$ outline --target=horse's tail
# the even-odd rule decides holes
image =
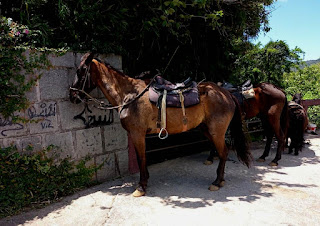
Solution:
[[[286,97],[285,100],[285,104],[282,110],[280,118],[280,125],[285,137],[286,139],[287,137],[289,122],[289,117],[288,102]]]
[[[247,138],[243,130],[243,121],[241,115],[241,109],[239,104],[235,96],[231,95],[236,105],[236,107],[233,118],[232,119],[229,127],[230,129],[231,137],[233,140],[237,155],[238,159],[248,167],[250,167],[252,160],[252,156],[249,150],[249,146]]]

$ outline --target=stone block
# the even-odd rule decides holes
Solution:
[[[18,122],[13,122],[12,118],[4,118],[0,113],[0,139],[3,138],[13,137],[27,135],[28,133],[28,126],[26,123]],[[25,116],[24,112],[19,112],[15,114],[22,117],[26,117]]]
[[[32,136],[28,137],[24,137],[19,140],[19,145],[21,149],[18,150],[26,150],[28,146],[31,146],[33,149],[33,151],[39,151],[43,149],[42,142],[42,137],[40,136]]]
[[[62,98],[68,98],[69,96],[69,86],[71,83],[72,77],[71,79],[67,70],[57,69],[55,70],[51,70],[44,72],[39,82],[40,86],[40,95],[41,101],[46,100],[50,100]]]
[[[7,147],[11,145],[12,145],[16,146],[19,151],[25,151],[29,145],[30,146],[33,148],[33,151],[38,151],[42,150],[42,140],[41,136],[29,136],[25,137],[11,138],[3,139],[3,147]]]
[[[75,67],[75,53],[71,52],[67,52],[67,53],[61,56],[57,56],[53,54],[50,54],[48,57],[49,61],[51,62],[52,66],[57,67],[66,67],[71,68]]]
[[[86,120],[84,113],[86,109],[85,110],[85,105],[81,103],[79,104],[74,104],[69,101],[63,101],[58,103],[60,122],[62,130],[81,129],[85,128],[85,124]],[[74,119],[75,116],[79,116],[78,119]]]
[[[110,54],[97,54],[97,58],[101,59],[103,62],[105,61],[115,68],[119,70],[122,70],[122,57],[120,55]],[[75,59],[77,68],[80,64],[81,60],[81,57],[86,53],[77,53]]]
[[[101,169],[97,171],[97,180],[101,182],[104,181],[108,180],[113,179],[115,178],[116,174],[115,166],[114,153],[110,153],[108,154],[97,156],[95,158],[96,166],[99,166],[100,164],[104,164],[103,165]]]
[[[35,122],[30,123],[29,128],[30,126],[30,134],[44,133],[57,131],[59,128],[57,116],[57,103],[52,101],[48,101],[50,102],[43,102],[34,104],[29,107],[26,112],[27,116],[30,120],[34,120]]]
[[[40,101],[40,93],[39,84],[38,80],[35,86],[34,86],[27,92],[25,94],[30,103],[35,103]]]
[[[77,105],[70,102],[65,101],[59,103],[59,108],[61,121],[61,125],[63,130],[67,130],[77,128],[86,128],[99,127],[112,124],[113,122],[112,117],[112,113],[110,113],[110,110],[102,110],[97,108],[92,105],[85,106],[84,104],[79,104]]]
[[[114,123],[119,124],[120,122],[120,116],[117,110],[113,110],[114,118]]]
[[[98,128],[93,128],[75,131],[76,147],[74,155],[75,159],[80,159],[88,155],[92,155],[90,156],[102,154],[102,143],[101,134],[101,130],[98,126]]]
[[[82,56],[86,53],[75,53],[75,64],[77,69],[80,64]]]
[[[116,165],[118,165],[117,175],[120,176],[127,175],[129,172],[129,159],[128,150],[126,149],[124,150],[123,150],[115,152],[115,159]]]
[[[106,152],[109,152],[115,150],[126,149],[128,146],[128,141],[127,132],[118,124],[114,124],[112,125],[103,127],[104,131],[105,149]]]
[[[57,148],[54,148],[54,151],[58,154],[60,159],[66,158],[69,157],[73,158],[75,154],[74,153],[73,137],[71,132],[67,132],[63,133],[54,133],[45,135],[43,143],[43,147],[48,147],[49,145],[53,145]]]
[[[109,64],[115,68],[119,70],[122,70],[122,60],[121,56],[113,54],[100,54],[99,56],[98,54],[98,59],[99,57],[102,61],[106,61]]]

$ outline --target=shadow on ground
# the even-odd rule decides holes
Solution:
[[[262,198],[273,197],[272,188],[275,187],[284,186],[290,188],[301,188],[314,187],[317,185],[311,184],[293,183],[278,179],[287,175],[286,167],[298,167],[302,165],[314,165],[320,163],[320,158],[313,151],[320,146],[314,147],[307,143],[298,157],[284,153],[278,167],[271,167],[267,165],[273,158],[275,154],[275,148],[272,150],[266,162],[262,163],[254,162],[252,167],[248,169],[237,161],[234,153],[230,153],[230,160],[226,165],[225,174],[226,186],[215,192],[209,192],[208,187],[215,180],[218,161],[209,166],[203,164],[209,153],[205,152],[198,154],[172,160],[149,166],[150,177],[148,185],[147,196],[139,198],[133,198],[131,195],[135,188],[139,179],[139,174],[132,175],[112,181],[107,182],[80,192],[72,196],[67,197],[58,202],[39,210],[33,210],[18,216],[13,217],[0,220],[0,225],[21,224],[36,219],[40,219],[44,218],[53,212],[57,215],[70,205],[80,199],[90,198],[94,199],[96,194],[101,193],[105,196],[109,197],[107,203],[98,205],[99,210],[110,210],[116,202],[117,197],[121,201],[127,201],[134,205],[130,208],[139,208],[142,203],[155,202],[155,200],[162,205],[170,206],[173,208],[188,208],[192,209],[210,206],[219,203],[225,203],[234,201],[238,201],[252,203]],[[259,142],[253,144],[252,149],[253,156],[256,158],[263,152],[264,143]],[[266,179],[267,174],[271,174],[275,177]],[[308,136],[308,139],[318,138],[320,136]]]

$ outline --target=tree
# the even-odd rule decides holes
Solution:
[[[284,73],[284,81],[285,89],[287,93],[289,99],[291,99],[293,94],[300,93],[303,95],[303,99],[316,99],[320,98],[320,64],[316,64],[314,65],[308,66],[298,70],[288,73]],[[314,123],[320,126],[320,106],[314,106],[308,108],[309,120]]]
[[[302,62],[301,55],[303,53],[302,50],[297,47],[291,50],[288,45],[283,41],[271,41],[262,48],[260,43],[256,44],[257,45],[252,44],[247,50],[244,55],[239,57],[236,61],[235,66],[235,73],[232,78],[234,82],[239,83],[243,82],[248,79],[251,79],[253,83],[265,82],[269,82],[274,84],[280,87],[283,87],[283,75],[285,72],[288,73],[293,70],[298,68]]]
[[[246,40],[257,35],[260,30],[268,31],[268,16],[269,12],[265,7],[272,5],[273,0],[188,0],[148,0],[144,1],[124,0],[95,1],[83,0],[61,0],[57,1],[35,0],[17,0],[3,2],[4,14],[40,31],[43,36],[42,42],[49,47],[62,47],[67,46],[76,51],[114,52],[122,55],[126,70],[129,74],[134,75],[149,69],[159,69],[163,71],[168,67],[166,74],[174,80],[178,80],[190,75],[197,79],[205,77],[209,80],[217,81],[227,77],[231,74],[230,65],[234,62],[235,56],[242,53],[234,49],[231,43],[236,39]],[[171,64],[167,65],[171,58]]]

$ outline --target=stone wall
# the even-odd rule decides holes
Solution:
[[[74,160],[78,160],[88,155],[93,156],[91,163],[96,164],[105,163],[102,169],[96,173],[96,178],[101,181],[114,178],[128,173],[128,140],[126,131],[122,128],[116,111],[104,110],[100,110],[91,105],[87,107],[82,103],[77,105],[70,102],[68,98],[69,91],[68,89],[74,78],[77,67],[83,54],[69,52],[61,57],[50,55],[49,58],[53,66],[50,70],[44,71],[41,78],[36,85],[27,95],[31,103],[27,111],[16,113],[34,121],[33,123],[13,123],[9,118],[7,120],[0,116],[0,144],[2,148],[12,144],[22,151],[30,144],[33,146],[35,151],[52,144],[58,146],[61,151],[60,156],[62,158],[69,156]],[[118,69],[122,70],[122,62],[121,57],[111,54],[99,56],[99,57],[106,60],[113,66]],[[95,98],[103,99],[102,93],[98,90],[94,90],[92,93]]]

